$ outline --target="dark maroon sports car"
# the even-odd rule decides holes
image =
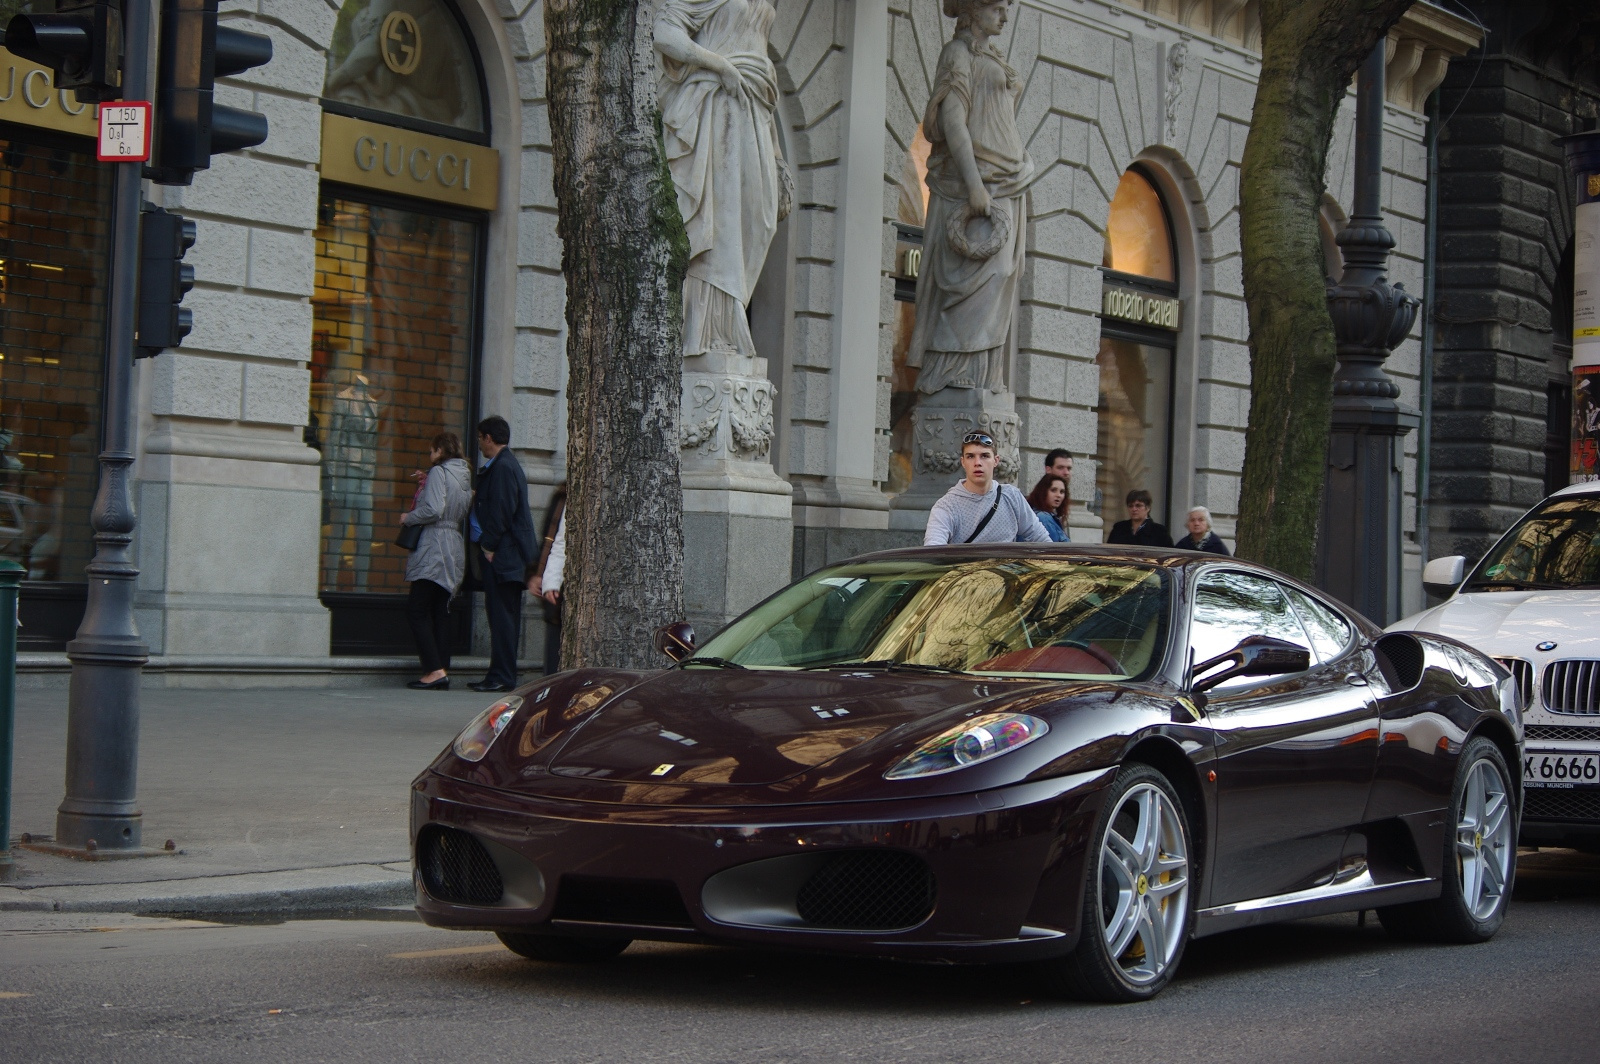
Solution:
[[[539,680],[483,711],[413,784],[412,821],[419,912],[429,925],[494,930],[513,951],[544,961],[613,957],[633,939],[741,943],[946,962],[1035,961],[1046,983],[1086,997],[1131,1001],[1155,995],[1173,975],[1188,939],[1257,923],[1372,908],[1395,934],[1466,943],[1494,934],[1511,893],[1520,787],[1521,706],[1510,675],[1490,659],[1444,636],[1381,632],[1361,617],[1272,570],[1209,554],[1138,548],[988,545],[884,552],[819,571],[766,600],[697,649],[685,625],[667,627],[657,641],[678,663],[665,671],[578,670]]]

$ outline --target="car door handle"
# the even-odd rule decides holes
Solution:
[[[1357,673],[1346,675],[1345,680],[1347,684],[1354,686],[1366,686],[1370,683],[1364,675]]]

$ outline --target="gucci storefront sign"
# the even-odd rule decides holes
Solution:
[[[498,203],[499,152],[492,148],[324,112],[322,129],[321,176],[326,180],[477,209],[494,210]]]
[[[1119,286],[1107,284],[1103,288],[1102,308],[1101,313],[1102,318],[1128,322],[1168,330],[1176,331],[1181,327],[1180,299],[1158,296]]]
[[[8,52],[0,52],[0,71],[0,120],[92,137],[97,134],[96,108],[92,103],[80,103],[72,91],[54,89],[50,71],[31,62],[14,57]]]

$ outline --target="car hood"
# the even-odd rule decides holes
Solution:
[[[1409,630],[1431,632],[1453,637],[1491,655],[1528,657],[1536,654],[1539,643],[1555,643],[1550,652],[1557,657],[1600,657],[1600,590],[1574,590],[1566,591],[1508,591],[1459,594],[1444,603],[1393,625],[1390,630]]]
[[[1011,693],[1020,685],[965,678],[873,671],[788,672],[692,669],[667,671],[613,697],[595,711],[549,761],[552,774],[623,782],[709,786],[761,786],[789,779],[906,726],[937,718],[965,716],[958,709],[991,700],[999,687]]]

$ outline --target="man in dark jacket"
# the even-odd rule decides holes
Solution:
[[[491,415],[478,424],[478,449],[491,460],[480,475],[473,509],[482,532],[478,543],[484,562],[484,589],[491,640],[490,667],[483,681],[467,685],[480,692],[511,691],[517,684],[517,651],[520,639],[522,602],[528,567],[538,558],[525,476],[509,445],[510,428],[505,419]]]

